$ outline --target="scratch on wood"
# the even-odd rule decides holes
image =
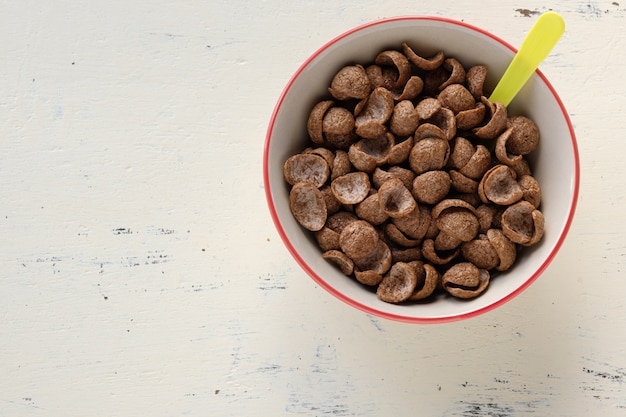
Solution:
[[[25,406],[25,407],[44,410],[45,409],[41,407],[36,405],[34,401],[31,397],[25,397],[21,398],[21,401],[3,400],[6,403]]]
[[[127,267],[135,267],[143,265],[152,265],[163,264],[169,262],[170,258],[163,250],[156,250],[154,251],[149,251],[145,257],[134,256],[126,257],[122,260],[122,266]]]
[[[606,380],[618,382],[623,382],[624,372],[616,369],[616,373],[612,373],[604,371],[598,371],[584,367],[582,369],[585,373],[593,375],[594,377],[598,377]]]
[[[501,417],[535,415],[552,415],[549,411],[552,405],[552,385],[547,386],[543,383],[531,384],[525,376],[514,370],[509,370],[493,376],[491,380],[477,381],[461,380],[459,384],[461,391],[459,398],[451,403],[450,407],[442,416],[447,417],[466,417],[470,416],[483,417]],[[546,377],[550,379],[550,374]]]
[[[619,383],[624,383],[626,380],[626,369],[624,368],[615,366],[606,362],[600,361],[595,361],[587,358],[583,358],[588,362],[588,366],[583,366],[582,371],[586,374],[599,378]]]
[[[596,400],[610,402],[615,408],[626,409],[626,400],[623,396],[623,389],[626,382],[626,369],[622,367],[618,367],[603,361],[597,361],[586,358],[583,358],[589,363],[581,368],[584,375],[590,379],[583,381],[579,387],[582,391],[586,393]]]
[[[145,230],[146,233],[152,235],[171,235],[176,233],[177,230],[163,227],[152,227]],[[112,230],[113,235],[125,235],[138,234],[139,232],[129,227],[119,227]],[[188,229],[187,233],[191,232]]]
[[[373,316],[368,314],[369,315],[367,315],[372,324],[373,324],[378,331],[382,332],[386,331],[385,330],[379,320]]]
[[[174,234],[175,232],[175,230],[166,228],[158,228],[152,232],[153,234],[160,235],[167,235]]]
[[[259,283],[256,288],[263,291],[284,290],[287,289],[286,279],[286,275],[276,274],[271,274],[267,273],[259,276],[258,275]]]
[[[516,11],[525,17],[531,17],[531,16],[540,14],[540,11],[536,10],[537,9],[534,10],[518,8]]]
[[[285,411],[289,414],[324,416],[330,415],[335,416],[376,415],[377,406],[374,400],[368,401],[360,401],[357,406],[351,401],[357,390],[353,380],[353,375],[342,370],[335,345],[330,340],[320,340],[312,353],[311,351],[310,363],[302,368],[302,372],[296,372],[292,374],[292,382],[287,385],[289,391]]]
[[[470,416],[475,417],[505,417],[525,415],[535,415],[540,402],[536,401],[516,401],[505,404],[501,404],[497,402],[492,398],[485,398],[485,401],[467,401],[461,400],[456,402],[455,406],[444,415],[444,417],[454,417],[452,416],[466,417]]]
[[[610,13],[608,9],[603,11],[597,3],[598,2],[590,2],[579,6],[577,11],[581,14],[595,18],[600,18],[604,14]]]

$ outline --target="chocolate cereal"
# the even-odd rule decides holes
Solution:
[[[488,68],[482,64],[466,68],[463,63],[441,51],[425,57],[410,45],[403,43],[396,48],[378,51],[369,62],[353,63],[340,68],[329,81],[327,95],[312,106],[303,134],[309,135],[310,146],[285,160],[283,174],[290,188],[289,203],[294,217],[301,226],[314,236],[323,258],[337,267],[346,277],[373,291],[383,302],[409,304],[441,297],[468,299],[480,296],[500,274],[514,267],[520,251],[542,241],[545,220],[541,211],[542,193],[527,157],[537,150],[540,140],[539,130],[534,122],[523,115],[511,115],[502,103],[488,101],[485,89]]]

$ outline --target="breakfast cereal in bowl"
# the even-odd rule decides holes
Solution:
[[[314,54],[292,78],[275,109],[266,140],[264,171],[268,201],[274,222],[289,251],[314,281],[346,303],[374,315],[406,322],[441,322],[457,320],[486,312],[514,297],[536,279],[554,257],[567,232],[575,207],[578,189],[579,165],[574,133],[561,101],[539,70],[508,107],[487,98],[515,52],[513,48],[491,34],[467,24],[446,19],[417,17],[388,19],[364,25],[334,39]]]

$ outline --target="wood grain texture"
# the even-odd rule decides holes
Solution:
[[[351,416],[622,416],[626,411],[626,307],[623,300],[626,238],[622,119],[626,104],[624,19],[626,3],[605,1],[494,1],[475,2],[303,1],[264,0],[254,5],[238,1],[37,2],[2,2],[0,33],[0,179],[0,416],[268,416],[272,415]],[[413,14],[446,16],[478,25],[518,46],[537,15],[549,9],[563,14],[568,28],[559,45],[541,67],[567,107],[579,140],[582,173],[579,206],[569,237],[548,270],[528,291],[500,309],[465,322],[419,327],[376,319],[345,306],[314,285],[288,254],[274,229],[265,202],[260,164],[266,127],[277,98],[293,71],[320,45],[353,26],[382,17]]]

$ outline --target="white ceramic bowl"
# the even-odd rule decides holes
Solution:
[[[525,249],[513,268],[493,279],[485,293],[478,297],[467,301],[451,298],[439,298],[434,302],[403,305],[396,305],[383,302],[353,279],[346,277],[335,266],[324,260],[312,234],[301,227],[291,214],[288,201],[289,187],[282,176],[285,159],[308,146],[306,123],[311,107],[325,96],[332,77],[342,66],[353,63],[371,63],[378,52],[387,49],[399,49],[403,40],[425,56],[443,49],[447,56],[455,57],[467,67],[478,64],[487,65],[489,70],[484,90],[491,91],[511,60],[516,50],[510,44],[483,30],[465,23],[437,17],[398,17],[372,22],[353,29],[329,41],[306,60],[289,81],[277,103],[268,128],[264,152],[264,184],[270,212],[279,234],[293,257],[317,284],[344,302],[369,314],[392,320],[415,323],[440,323],[469,318],[494,309],[521,293],[541,274],[556,255],[566,236],[576,208],[579,186],[579,159],[574,131],[566,110],[556,92],[542,73],[537,71],[509,106],[509,114],[520,114],[531,118],[538,125],[542,141],[530,160],[534,174],[543,190],[542,210],[546,226],[545,235],[538,245]]]

